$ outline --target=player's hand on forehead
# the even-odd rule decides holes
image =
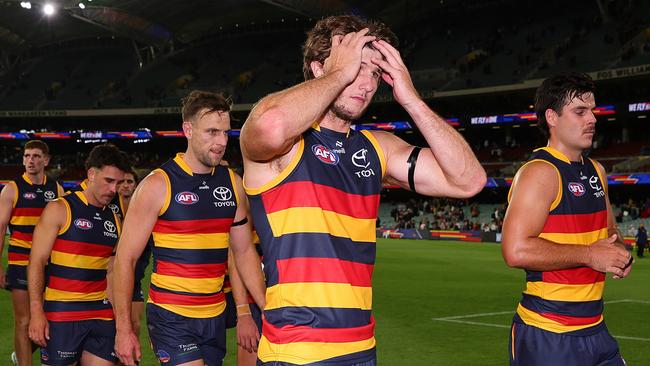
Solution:
[[[326,58],[323,65],[323,70],[324,74],[340,72],[345,82],[350,83],[356,78],[360,68],[363,47],[370,42],[374,41],[377,37],[368,35],[369,30],[365,28],[357,32],[352,32],[345,35],[334,35],[332,38],[332,44],[329,57]]]
[[[404,63],[398,50],[384,40],[374,40],[371,45],[380,52],[383,58],[373,58],[370,60],[382,70],[382,79],[393,88],[393,93],[395,100],[403,106],[420,101],[421,99],[413,84],[409,71]]]

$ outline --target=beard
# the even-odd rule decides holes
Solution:
[[[221,154],[217,157],[214,157],[210,155],[209,151],[196,151],[195,154],[200,163],[208,167],[214,168],[214,167],[218,166],[223,157],[223,154]]]
[[[331,113],[338,118],[345,121],[349,122],[353,122],[360,118],[363,114],[367,107],[356,113],[356,114],[346,109],[344,105],[336,100],[332,104],[330,108]]]

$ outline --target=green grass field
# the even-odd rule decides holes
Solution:
[[[378,254],[374,277],[374,312],[377,322],[378,361],[383,365],[472,365],[506,365],[509,325],[524,282],[524,271],[507,268],[502,260],[499,245],[491,244],[435,241],[387,240],[379,239]],[[616,336],[628,365],[650,365],[650,259],[638,260],[629,278],[617,281],[608,279],[605,294],[607,323],[611,333]],[[0,297],[0,365],[9,364],[9,356],[12,350],[12,321],[9,292],[2,291]],[[157,365],[153,353],[145,346],[142,365]],[[234,351],[234,332],[229,333],[229,349]],[[235,365],[232,351],[225,361],[224,365]],[[148,345],[147,336],[142,334],[142,344]]]

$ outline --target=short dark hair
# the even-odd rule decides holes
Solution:
[[[140,183],[139,182],[139,178],[137,174],[133,168],[134,167],[130,167],[130,169],[126,171],[125,170],[125,174],[129,174],[133,175],[136,184]]]
[[[588,75],[584,73],[572,72],[565,72],[550,77],[544,80],[541,85],[537,88],[535,98],[535,111],[538,121],[538,127],[544,135],[548,138],[550,134],[548,123],[545,116],[546,110],[551,109],[560,115],[564,106],[568,104],[576,97],[580,98],[584,95],[590,93],[595,93],[596,87],[592,78]]]
[[[344,35],[353,32],[359,31],[365,28],[369,29],[368,35],[374,36],[379,40],[383,40],[397,48],[399,43],[397,37],[394,33],[388,26],[381,22],[372,20],[368,20],[354,15],[339,15],[337,16],[332,16],[319,20],[311,30],[307,34],[307,38],[303,47],[303,72],[305,80],[309,80],[315,77],[310,66],[313,61],[317,61],[323,63],[329,56],[331,48],[332,37],[336,35]]]
[[[48,145],[44,142],[40,140],[30,140],[25,144],[24,149],[40,149],[44,155],[49,156],[49,149]]]
[[[232,105],[230,98],[226,98],[223,94],[214,92],[199,90],[192,90],[187,96],[181,99],[182,107],[182,115],[183,121],[188,121],[192,122],[197,118],[199,113],[204,109],[207,109],[207,113],[218,111],[229,113]]]
[[[121,150],[112,144],[103,144],[96,146],[92,149],[85,162],[86,171],[91,168],[101,169],[105,166],[113,166],[127,173],[131,168],[128,156]]]

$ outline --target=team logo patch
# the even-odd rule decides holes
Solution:
[[[199,200],[199,196],[196,194],[192,192],[185,191],[177,194],[175,197],[176,202],[177,202],[184,205],[191,205],[197,203]]]
[[[83,218],[79,218],[74,221],[74,225],[78,228],[84,230],[88,230],[93,228],[93,226],[92,222],[88,220]]]
[[[337,165],[339,161],[339,158],[337,154],[326,147],[322,145],[318,144],[312,146],[312,151],[317,158],[324,163],[332,165]]]
[[[220,201],[227,201],[231,199],[232,197],[232,193],[230,189],[226,187],[220,186],[222,187],[218,187],[213,190],[213,194],[214,198]]]
[[[32,200],[36,198],[37,197],[35,193],[31,192],[27,192],[23,194],[23,197],[28,200]]]
[[[108,221],[104,221],[104,229],[110,233],[114,233],[116,230],[116,226],[113,222],[106,220]]]
[[[586,191],[584,185],[580,183],[576,182],[570,182],[568,185],[568,189],[574,196],[579,197],[584,195]]]
[[[360,149],[352,155],[352,161],[353,165],[354,165],[361,168],[368,168],[369,164],[371,163],[367,161],[366,157],[368,150],[366,149]]]
[[[156,353],[156,355],[161,363],[165,363],[169,362],[171,358],[169,354],[166,351],[162,350],[158,350]]]
[[[49,360],[49,356],[46,350],[42,348],[41,348],[40,352],[41,354],[41,358],[43,361],[47,361]]]
[[[53,200],[56,196],[54,192],[52,191],[45,191],[44,193],[44,197],[48,200]]]

